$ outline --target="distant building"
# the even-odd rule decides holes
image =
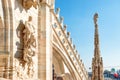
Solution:
[[[114,74],[112,71],[105,70],[103,74],[104,76],[104,80],[120,80],[120,74],[118,73],[117,72],[118,76],[117,77],[115,72]],[[92,72],[88,72],[88,80],[91,80],[92,78]]]
[[[117,72],[113,73],[114,72],[110,71],[105,70],[104,72],[104,76],[105,80],[111,79],[112,80],[120,80],[120,76],[119,73],[115,73]]]
[[[104,78],[104,80],[112,80],[114,79],[108,78]]]

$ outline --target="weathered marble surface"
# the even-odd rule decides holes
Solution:
[[[64,24],[64,20],[62,16],[60,19],[60,9],[57,9],[57,12],[54,12],[54,7],[55,1],[53,0],[1,0],[0,3],[0,14],[1,18],[0,25],[0,40],[2,43],[0,45],[3,48],[0,48],[2,55],[0,55],[1,63],[0,65],[2,65],[1,70],[0,77],[4,75],[3,79],[4,78],[8,79],[9,78],[12,80],[52,80],[53,78],[53,69],[52,65],[56,66],[55,67],[56,75],[62,77],[66,77],[64,74],[68,73],[69,75],[66,79],[67,79],[71,76],[74,80],[78,80],[76,79],[82,80],[87,79],[87,73],[85,69],[84,65],[80,58],[78,58],[78,54],[76,49],[73,45],[72,40],[70,37],[70,33],[67,32],[67,26],[62,27]],[[3,65],[5,59],[7,61],[6,65]],[[54,24],[58,25],[56,26],[58,27],[54,28]],[[7,58],[2,58],[4,56]],[[8,55],[3,55],[3,54],[7,54]],[[57,34],[59,33],[60,35]]]

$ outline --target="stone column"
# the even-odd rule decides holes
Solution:
[[[52,36],[52,29],[50,21],[50,8],[48,3],[47,0],[43,0],[43,3],[42,1],[39,7],[39,12],[38,16],[39,14],[38,21],[38,26],[39,24],[38,29],[38,76],[40,80],[52,80],[52,40],[51,42]]]
[[[3,74],[5,75],[2,75],[6,78],[10,78],[10,75],[8,75],[12,73],[12,70],[10,73],[9,70],[10,70],[9,67],[12,63],[11,64],[11,60],[14,58],[11,57],[13,50],[13,39],[12,41],[13,37],[13,34],[12,36],[13,30],[12,32],[13,26],[13,20],[12,11],[11,0],[7,1],[9,0],[1,0],[0,3],[1,4],[0,7],[2,8],[0,12],[0,13],[4,15],[0,15],[1,17],[2,22],[1,20],[0,23],[0,27],[1,25],[0,30],[0,40],[1,38],[0,42],[3,44],[1,45],[0,46],[1,47],[3,48],[0,48],[0,55],[1,53],[0,57],[1,55],[5,55],[3,56],[6,58],[2,59],[7,61],[2,61],[5,63],[5,65],[1,65],[4,67],[4,73]]]
[[[10,44],[10,41],[9,43],[10,37],[9,36],[10,32],[9,21],[9,8],[8,10],[9,6],[7,5],[7,1],[5,0],[3,0],[2,3],[3,10],[3,14],[4,22],[3,20],[4,28],[3,26],[4,32],[4,43],[3,41],[4,45],[4,51],[3,49],[4,53],[8,53],[10,46],[9,48]]]

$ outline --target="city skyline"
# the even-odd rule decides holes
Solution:
[[[56,0],[56,8],[60,7],[59,8],[61,9],[60,14],[60,15],[64,17],[64,24],[67,24],[68,26],[67,28],[70,33],[71,31],[71,37],[73,38],[73,42],[76,46],[77,49],[80,54],[81,58],[85,64],[86,69],[88,70],[92,63],[92,59],[94,55],[94,27],[93,16],[96,11],[99,15],[98,22],[99,29],[100,45],[100,49],[101,57],[103,57],[103,61],[104,65],[105,68],[110,66],[111,68],[115,66],[120,66],[120,64],[118,63],[117,63],[120,59],[119,60],[120,52],[119,48],[120,42],[119,43],[120,39],[119,37],[120,33],[120,22],[119,24],[120,14],[119,5],[120,1],[119,0],[113,1],[107,1],[101,0],[95,1],[83,0],[85,1],[79,0],[74,1],[74,5],[72,0],[69,0],[69,2],[63,2],[59,0]]]

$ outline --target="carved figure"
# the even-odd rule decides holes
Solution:
[[[38,2],[36,1],[38,0],[22,0],[22,4],[25,9],[27,10],[31,8],[33,6],[36,10],[37,8]]]
[[[32,21],[32,17],[30,15],[28,21],[25,22],[25,29],[23,30],[24,36],[23,35],[24,43],[23,56],[23,60],[25,61],[28,67],[28,74],[29,76],[33,76],[34,68],[33,67],[34,61],[33,60],[33,56],[35,56],[36,51],[35,53],[36,49],[36,40],[35,33],[35,29],[31,22]]]
[[[16,42],[17,47],[17,51],[15,55],[16,58],[18,59],[22,59],[23,55],[24,42],[23,41],[24,39],[23,38],[24,34],[23,31],[25,27],[25,26],[22,20],[20,20],[20,24],[18,26],[16,30],[17,37],[19,38],[19,42]]]

